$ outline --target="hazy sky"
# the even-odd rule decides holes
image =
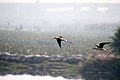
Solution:
[[[37,0],[0,0],[0,25],[3,26],[8,25],[8,24],[12,26],[17,26],[21,24],[26,27],[31,27],[35,26],[49,29],[57,27],[72,27],[81,26],[85,24],[92,23],[110,23],[119,22],[120,20],[120,3],[116,3],[119,2],[120,2],[120,0],[88,0],[90,1],[86,0],[39,0],[40,3],[35,3],[39,1]],[[106,3],[97,3],[102,1]],[[77,3],[69,3],[72,2],[72,1]],[[93,1],[96,2],[96,3],[93,3]],[[88,2],[91,1],[91,3]],[[15,2],[17,1],[17,3]],[[59,2],[61,3],[58,3]],[[85,2],[87,3],[84,3]],[[28,4],[29,3],[31,4]]]
[[[120,0],[39,0],[40,3],[120,3]],[[14,3],[12,2],[23,3],[33,3],[37,1],[35,0],[0,0],[0,2],[11,2]]]

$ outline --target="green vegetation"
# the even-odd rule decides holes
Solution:
[[[119,56],[117,57],[112,57],[108,59],[106,56],[106,59],[90,59],[84,63],[80,70],[80,72],[83,78],[85,78],[85,80],[119,80],[120,78],[120,57],[119,59],[120,53],[120,27],[118,27],[118,28],[113,36],[114,37],[111,37],[113,41],[111,45],[111,47],[113,51],[111,54]]]
[[[14,72],[18,73],[24,71],[26,71],[28,68],[28,66],[20,63],[16,63],[3,61],[0,61],[0,74],[3,74],[7,72],[10,73],[8,72],[13,72],[16,73]]]
[[[116,55],[120,55],[120,27],[118,27],[118,28],[114,34],[114,35],[115,36],[111,37],[113,41],[112,45],[111,46],[113,50],[113,51]]]
[[[53,40],[54,37],[60,35],[57,33],[52,33],[46,32],[48,33],[39,32],[21,31],[9,31],[1,30],[0,33],[0,52],[8,52],[12,54],[23,54],[27,55],[32,54],[36,54],[54,56],[58,55],[63,56],[69,56],[83,54],[93,54],[98,52],[92,49],[94,45],[100,42],[105,41],[110,41],[112,40],[108,37],[112,35],[110,34],[106,33],[101,34],[97,33],[96,34],[92,33],[83,33],[71,35],[72,34],[63,33],[66,35],[63,35],[64,37],[73,42],[73,44],[65,43],[63,42],[61,50],[58,46],[55,40]],[[89,60],[91,61],[90,62],[83,64],[85,65],[81,68],[82,67],[78,65],[74,65],[61,62],[45,62],[38,64],[23,64],[17,63],[1,62],[0,67],[0,72],[11,73],[17,72],[23,73],[21,72],[29,73],[35,75],[35,74],[40,75],[46,74],[47,75],[58,76],[62,76],[66,77],[70,76],[75,77],[81,73],[86,71],[90,69],[90,70],[95,68],[93,67],[94,61]],[[106,63],[100,64],[103,62],[96,62],[94,63],[99,67],[94,69],[98,69],[94,71],[98,71],[102,70],[104,71],[103,67],[108,68],[106,67],[110,67],[103,64],[105,64],[110,65]],[[109,48],[107,45],[107,50],[109,50]],[[85,68],[89,67],[88,68],[88,69]],[[83,77],[85,77],[84,74]],[[94,78],[93,80],[95,80]],[[100,68],[101,67],[103,68]]]
[[[119,80],[120,78],[119,74],[120,76],[120,67],[119,69],[120,65],[120,59],[116,59],[106,60],[96,60],[98,59],[94,60],[96,59],[92,59],[90,60],[85,63],[84,64],[81,68],[80,73],[83,78],[85,78],[85,80],[101,80],[99,79],[106,80]]]
[[[12,62],[0,61],[0,75],[9,74],[23,74],[27,73],[25,74],[38,75],[45,75],[58,76],[62,76],[66,77],[70,76],[75,77],[78,75],[79,75],[79,67],[77,65],[73,65],[61,62],[50,62],[46,61],[41,63],[35,64],[30,64],[18,63]]]
[[[80,33],[79,35],[75,34],[77,35],[72,35],[65,33],[64,34],[66,35],[63,35],[64,37],[73,42],[73,44],[65,43],[63,41],[62,47],[60,50],[55,40],[52,39],[56,36],[58,36],[61,34],[57,33],[52,33],[46,32],[48,33],[38,32],[22,31],[17,31],[1,30],[0,33],[0,52],[8,52],[12,54],[41,54],[39,55],[46,54],[51,56],[54,55],[59,55],[57,54],[65,56],[66,55],[70,55],[85,53],[93,51],[92,48],[95,44],[102,41],[106,41],[110,40],[109,37],[111,35],[106,34],[106,35],[101,34],[87,33],[82,33],[84,34]]]
[[[42,64],[34,64],[34,69],[37,69],[41,71],[39,72],[44,72],[42,73],[47,72],[44,74],[48,74],[52,76],[66,76],[66,77],[71,75],[75,77],[75,76],[79,75],[79,69],[78,71],[79,67],[76,65],[72,65],[67,63],[59,62],[52,62],[45,61],[45,62],[40,63]]]

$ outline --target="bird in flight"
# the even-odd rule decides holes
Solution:
[[[102,42],[97,45],[95,45],[93,49],[101,50],[106,51],[106,48],[105,50],[104,45],[112,43],[110,42]]]
[[[62,41],[70,43],[73,43],[67,40],[63,38],[65,37],[62,37],[61,35],[58,37],[53,38],[56,39],[59,46],[61,49],[61,43]]]

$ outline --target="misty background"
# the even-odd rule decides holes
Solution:
[[[98,32],[105,31],[112,32],[120,22],[120,4],[114,3],[92,3],[88,4],[86,3],[82,4],[78,3],[41,3],[35,2],[37,3],[0,3],[0,28],[3,29],[11,29],[9,30],[21,28],[24,30],[30,31],[34,30],[44,32],[68,32],[78,33],[91,32]]]

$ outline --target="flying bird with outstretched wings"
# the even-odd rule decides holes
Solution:
[[[61,49],[61,43],[62,41],[70,43],[73,43],[65,39],[61,36],[53,38],[56,39],[59,46]]]
[[[110,44],[112,42],[102,42],[97,45],[95,45],[93,49],[102,50],[106,51],[107,50],[103,47],[107,44]]]

